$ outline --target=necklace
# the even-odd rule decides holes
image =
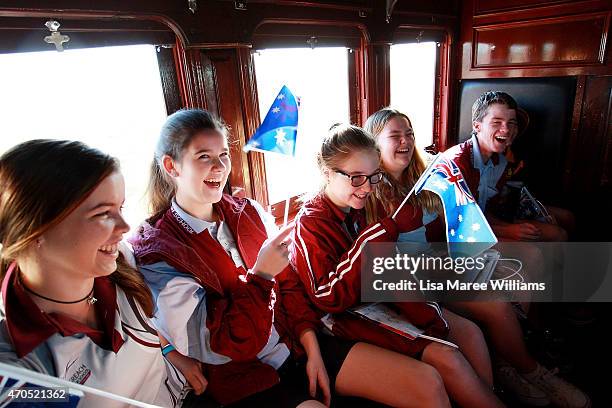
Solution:
[[[51,302],[63,304],[74,304],[82,302],[86,300],[89,305],[93,305],[98,300],[93,296],[94,288],[93,286],[91,290],[85,297],[78,300],[72,301],[62,301],[50,298],[40,294],[27,287],[22,280],[20,273],[19,276],[19,281],[25,290],[33,295]]]

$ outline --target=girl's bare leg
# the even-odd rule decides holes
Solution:
[[[476,373],[470,364],[459,350],[436,342],[431,342],[425,349],[422,356],[422,361],[431,365],[436,368],[443,380],[446,389],[450,398],[460,406],[467,408],[491,408],[504,407],[503,403],[499,400],[493,392],[490,386],[483,381]]]
[[[461,352],[471,365],[478,376],[491,388],[493,387],[493,377],[490,357],[484,336],[480,328],[473,322],[447,309],[443,309],[443,315],[450,327],[449,340],[458,345]]]
[[[357,343],[349,352],[336,378],[336,391],[339,395],[360,397],[395,407],[451,407],[441,377],[433,367],[410,357],[366,343]]]
[[[522,373],[532,372],[537,366],[537,362],[529,353],[523,339],[523,334],[516,315],[511,305],[506,302],[453,302],[445,306],[481,324],[490,342],[495,353],[513,367]]]

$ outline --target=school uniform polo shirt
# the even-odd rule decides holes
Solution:
[[[55,313],[45,313],[36,305],[17,278],[18,268],[13,264],[9,268],[2,285],[0,304],[0,361],[27,368],[63,379],[148,403],[168,407],[177,406],[183,397],[182,392],[185,382],[181,374],[162,357],[158,337],[141,308],[107,277],[96,278],[94,282],[95,311],[102,327],[98,329],[91,328],[67,316]],[[124,407],[124,403],[90,394],[86,394],[79,402],[80,407]]]
[[[139,266],[151,290],[158,309],[152,323],[173,345],[180,353],[208,364],[219,365],[228,363],[233,360],[228,356],[217,352],[211,348],[211,334],[207,324],[207,307],[205,290],[193,277],[177,270],[166,262],[158,262]],[[236,242],[227,223],[222,218],[218,223],[205,221],[189,214],[176,203],[173,198],[170,210],[179,224],[189,232],[198,235],[206,231],[216,240],[231,258],[237,268],[246,266],[240,254]],[[290,354],[290,350],[281,340],[276,327],[272,325],[267,343],[257,355],[259,360],[277,369],[286,361]],[[255,200],[249,200],[261,218],[268,236],[274,236],[277,229],[271,216]]]

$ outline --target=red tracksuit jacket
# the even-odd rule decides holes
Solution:
[[[207,365],[205,373],[209,382],[208,391],[220,402],[229,403],[268,388],[277,383],[279,379],[275,369],[259,361],[257,354],[266,345],[273,324],[285,344],[293,351],[302,352],[298,342],[299,335],[306,329],[318,327],[318,314],[312,308],[296,275],[289,266],[276,277],[275,281],[270,281],[236,267],[232,259],[208,233],[196,235],[178,221],[170,209],[160,217],[150,220],[138,229],[137,236],[131,239],[138,265],[147,265],[163,261],[180,271],[192,275],[206,291],[207,327],[210,332],[210,347],[215,352],[231,358],[232,362],[220,365]],[[263,223],[256,209],[245,199],[237,199],[224,194],[222,200],[214,206],[229,227],[246,267],[250,269],[254,266],[260,248],[267,236]]]
[[[360,304],[361,266],[361,252],[365,244],[371,242],[396,242],[398,235],[397,225],[388,217],[366,228],[354,240],[349,233],[345,221],[347,215],[330,201],[323,193],[303,204],[296,218],[290,254],[291,260],[303,283],[312,302],[323,312],[332,314],[334,322],[332,331],[336,334],[352,340],[367,342],[410,355],[417,355],[430,342],[422,339],[408,340],[345,312],[349,308]],[[442,317],[439,305],[432,303],[395,303],[394,305],[416,326],[425,329],[427,334],[442,337],[447,336],[448,326]]]

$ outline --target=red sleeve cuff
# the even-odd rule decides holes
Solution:
[[[256,274],[250,269],[245,276],[245,281],[248,283],[253,284],[266,290],[271,291],[275,285],[276,281],[274,278],[270,280],[262,277]]]
[[[390,242],[396,242],[398,238],[399,234],[398,227],[395,221],[390,217],[386,217],[380,221],[386,232],[384,235],[384,240]]]

